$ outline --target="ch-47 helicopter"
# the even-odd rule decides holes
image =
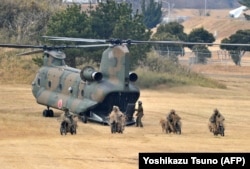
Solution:
[[[20,45],[10,44],[0,44],[0,47],[17,48],[35,48],[37,50],[20,54],[18,55],[27,55],[42,52],[44,53],[42,66],[38,71],[32,83],[32,92],[38,104],[48,107],[42,113],[44,117],[53,117],[54,113],[51,108],[62,110],[66,108],[80,117],[85,124],[87,120],[97,122],[104,124],[108,124],[108,120],[107,118],[114,105],[119,106],[120,110],[126,114],[127,118],[127,126],[135,123],[133,116],[135,104],[140,96],[140,90],[134,83],[138,77],[136,73],[129,71],[129,52],[126,44],[132,43],[129,41],[122,41],[117,39],[106,40],[80,39],[86,42],[99,42],[103,44],[87,45],[57,46],[58,47],[46,46]],[[64,60],[67,56],[61,51],[66,48],[99,47],[101,46],[108,46],[108,48],[103,52],[100,65],[100,69],[97,72],[93,67],[89,66],[84,67],[82,70],[70,67],[66,65]],[[52,40],[67,40],[76,41],[77,38],[72,38],[46,37]]]
[[[33,95],[36,99],[37,103],[48,107],[42,113],[44,117],[53,117],[54,115],[52,108],[61,110],[65,108],[76,114],[81,118],[83,122],[92,121],[104,124],[108,124],[108,116],[114,105],[118,106],[123,113],[126,114],[127,119],[126,124],[131,125],[135,123],[133,116],[135,105],[140,96],[140,91],[135,83],[138,78],[137,74],[129,71],[129,61],[130,57],[128,48],[127,47],[128,44],[149,43],[156,44],[176,44],[185,45],[205,44],[203,43],[198,43],[175,41],[145,41],[125,40],[113,39],[107,40],[89,39],[64,37],[44,36],[50,40],[65,41],[88,42],[96,42],[101,44],[62,46],[53,47],[49,46],[17,45],[13,44],[0,44],[0,47],[17,48],[36,48],[37,50],[20,54],[21,55],[25,55],[42,52],[44,53],[43,60],[43,66],[38,71],[35,78],[32,83],[32,91]],[[70,67],[66,65],[64,60],[67,56],[61,51],[66,48],[97,47],[100,46],[108,46],[108,48],[103,52],[101,60],[99,71],[90,66],[86,66],[82,70]],[[231,45],[246,46],[243,44],[218,44],[208,43],[205,45]]]

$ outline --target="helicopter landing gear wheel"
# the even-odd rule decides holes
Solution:
[[[87,116],[83,115],[85,116],[81,116],[81,119],[83,123],[87,123],[87,119],[88,120]]]
[[[45,109],[44,111],[43,109],[43,117],[54,117],[54,113],[53,110],[49,109]]]
[[[45,109],[43,112],[43,117],[48,117],[48,110]]]
[[[53,110],[49,110],[49,117],[54,117],[54,113]]]

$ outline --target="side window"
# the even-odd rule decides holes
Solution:
[[[62,90],[62,84],[60,82],[59,86],[59,90]]]
[[[40,78],[37,79],[37,83],[40,87]]]
[[[51,81],[48,81],[48,86],[50,89],[51,85]]]

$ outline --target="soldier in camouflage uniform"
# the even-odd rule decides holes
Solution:
[[[219,124],[219,120],[224,121],[224,117],[222,115],[219,111],[218,109],[214,109],[214,112],[209,119],[210,124],[209,127],[210,132],[214,132],[218,130]]]
[[[122,118],[121,118],[123,115],[124,114],[120,111],[118,106],[113,106],[113,109],[109,116],[109,120],[111,128],[111,133],[115,133],[116,132],[121,131],[122,122]],[[119,127],[121,128],[118,128]]]
[[[72,113],[70,113],[69,109],[64,107],[61,109],[65,112],[62,117],[62,120],[60,128],[61,135],[65,134],[65,136],[67,132],[70,132],[72,134],[76,134],[77,124],[77,120],[75,118],[76,116]]]
[[[176,128],[175,127],[173,118],[175,114],[175,110],[171,109],[173,110],[170,110],[170,111],[167,115],[166,119],[169,126],[172,132],[176,132]]]
[[[121,112],[118,116],[117,128],[117,132],[119,133],[123,133],[124,130],[126,125],[126,116],[122,113]]]
[[[65,112],[64,115],[64,120],[71,126],[73,123],[73,115],[70,113],[68,108],[63,108],[64,112]]]
[[[135,114],[136,118],[136,127],[139,127],[137,126],[142,127],[143,127],[142,118],[144,115],[143,107],[142,106],[142,102],[140,101],[138,101],[138,108],[134,110],[137,111],[136,116]]]

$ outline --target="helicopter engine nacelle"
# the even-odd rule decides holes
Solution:
[[[87,66],[83,68],[80,73],[80,76],[83,81],[99,81],[101,80],[103,76],[101,72],[96,72],[93,67],[89,66]]]
[[[130,72],[129,75],[129,79],[132,83],[133,82],[137,81],[138,77],[136,73],[132,72]]]

